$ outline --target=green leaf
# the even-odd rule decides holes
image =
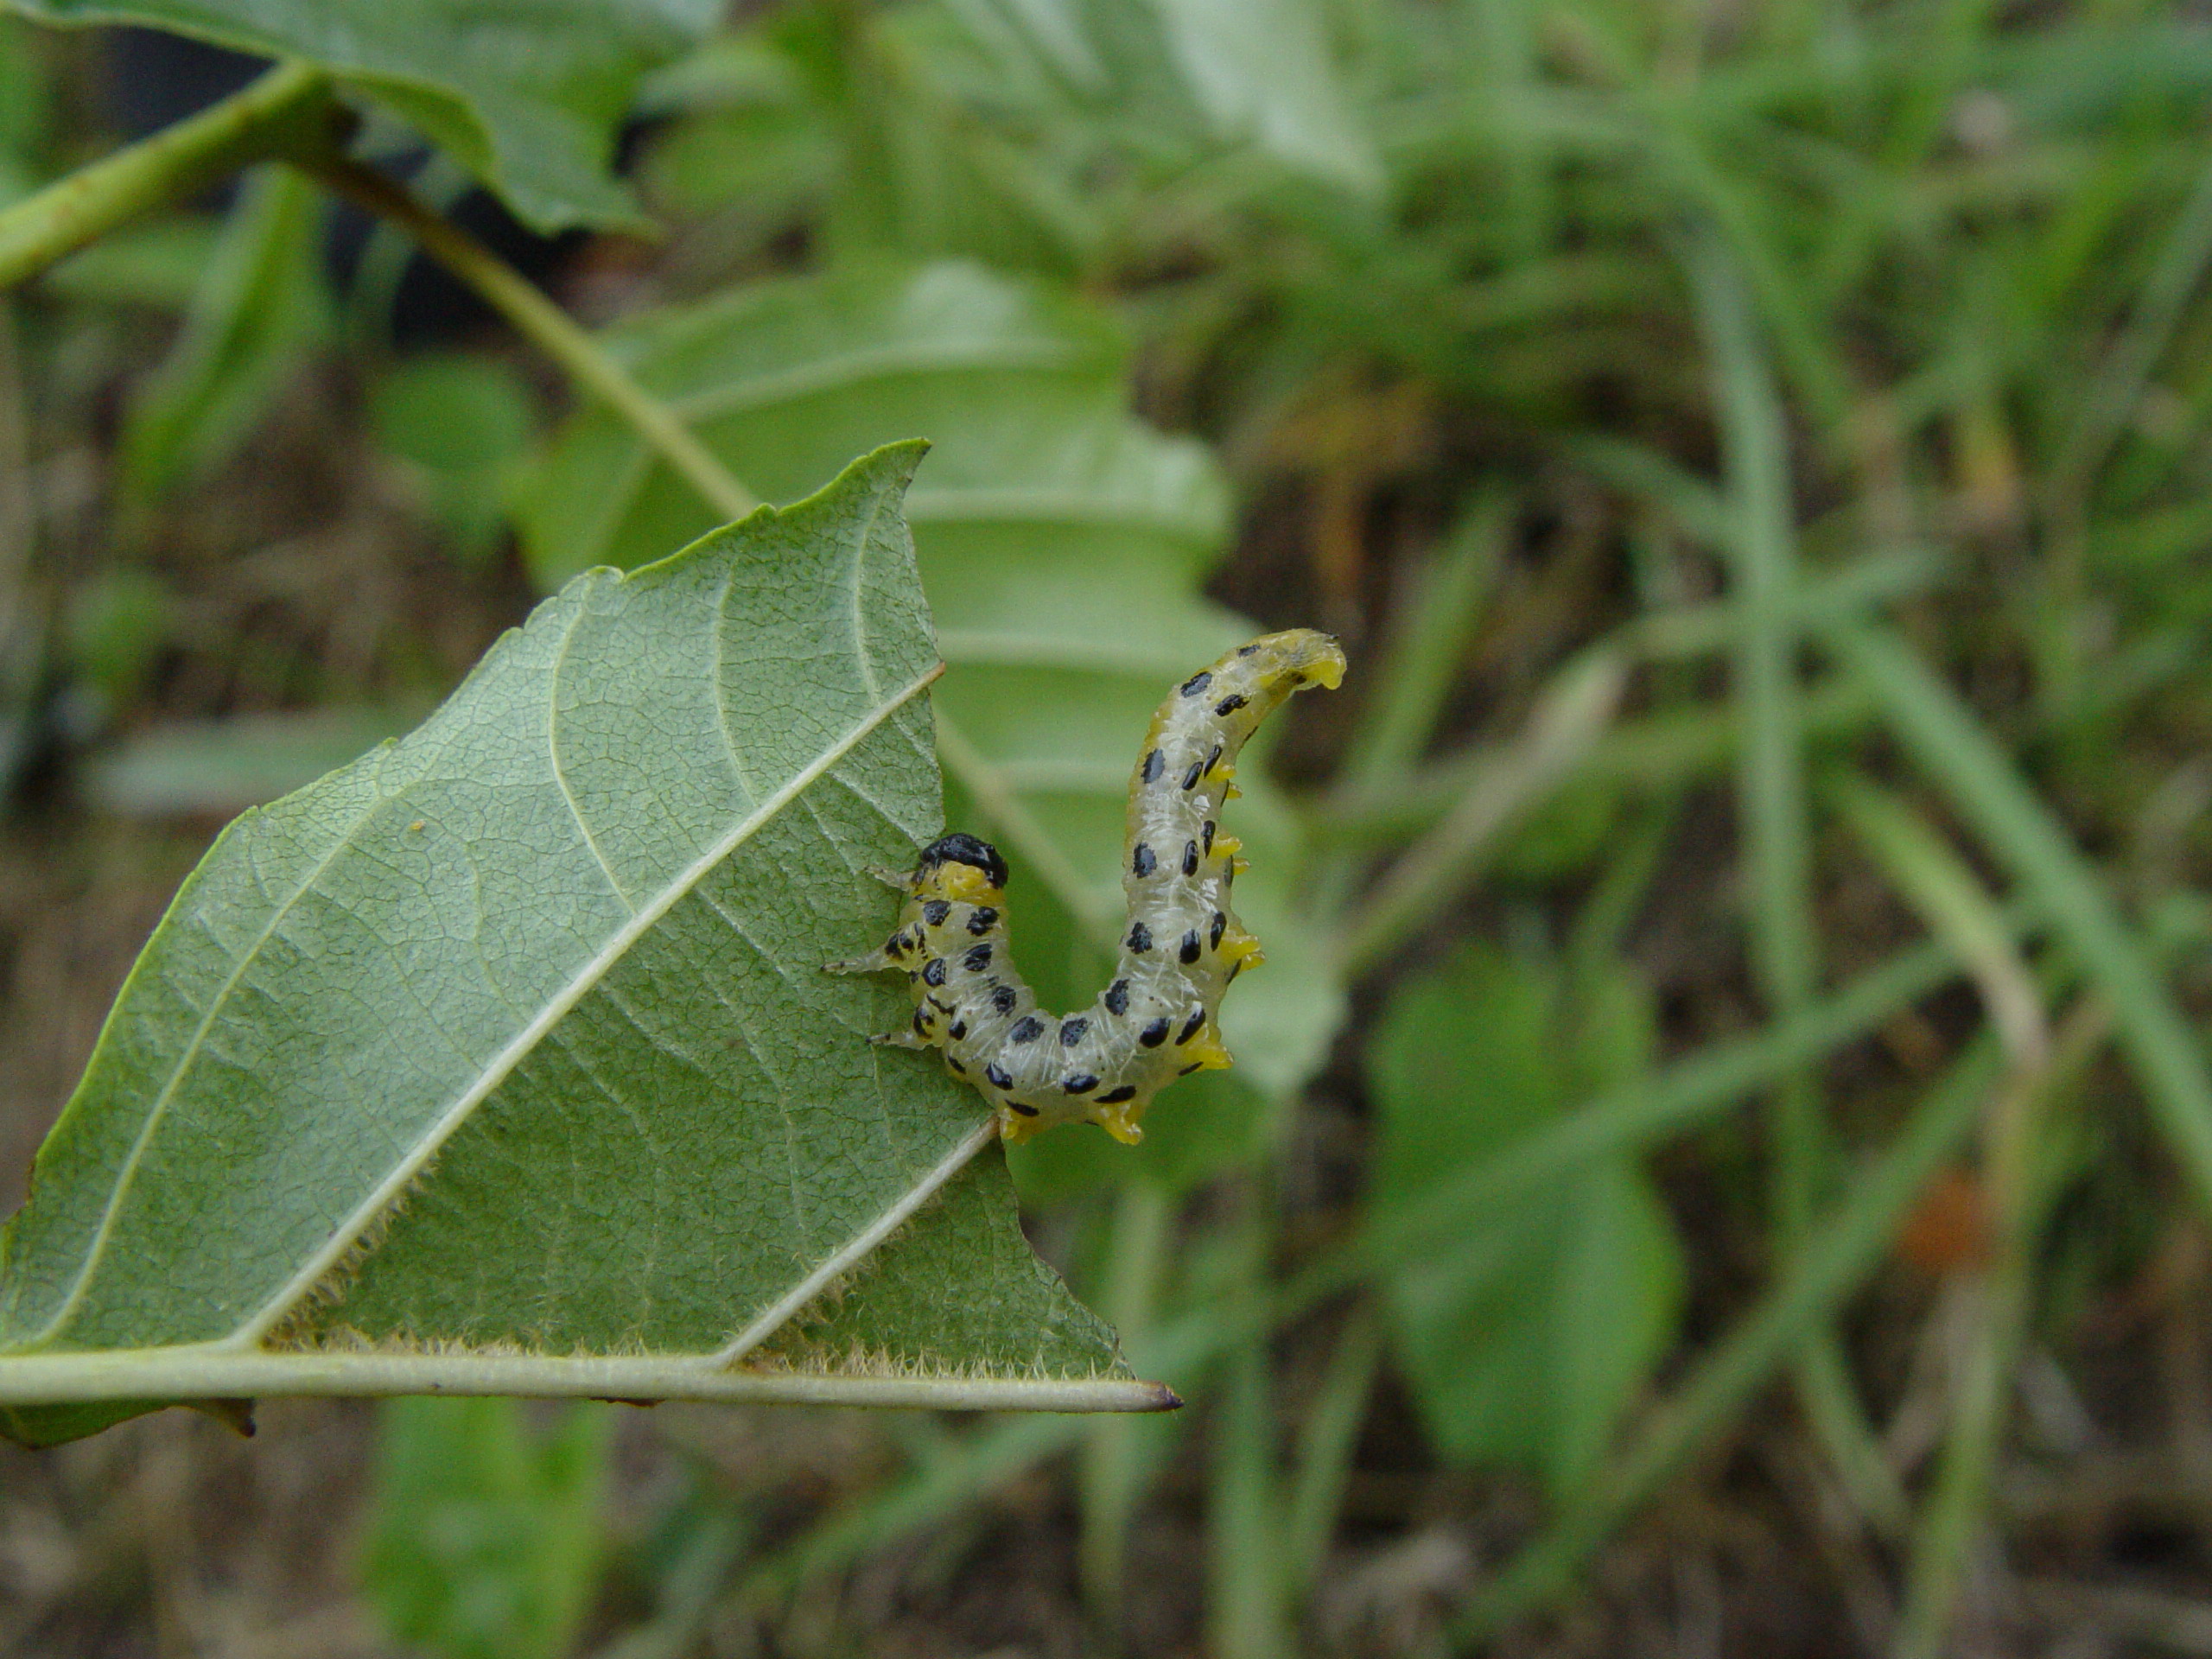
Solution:
[[[928,1057],[869,1045],[905,1013],[891,988],[823,972],[887,928],[895,901],[858,870],[904,861],[941,826],[925,691],[938,669],[899,506],[919,446],[869,455],[813,499],[752,517],[632,575],[592,571],[540,607],[415,734],[231,826],[186,885],[125,985],[82,1084],[38,1155],[32,1199],[0,1238],[0,1404],[305,1393],[509,1393],[1105,1406],[1160,1402],[1120,1367],[1109,1332],[1074,1302],[1023,1243],[982,1103]]]
[[[1541,1471],[1556,1496],[1572,1491],[1586,1478],[1675,1330],[1682,1285],[1681,1249],[1656,1192],[1630,1158],[1613,1156],[1580,1165],[1538,1198],[1512,1201],[1454,1240],[1452,1249],[1394,1265],[1386,1281],[1400,1356],[1428,1428],[1446,1456],[1466,1463],[1515,1465]],[[1545,966],[1478,945],[1401,988],[1376,1033],[1368,1059],[1382,1121],[1371,1207],[1376,1226],[1463,1171],[1495,1160],[1556,1122],[1566,1109],[1592,1088],[1620,1084],[1647,1070],[1654,1024],[1647,992],[1623,969],[1597,979],[1585,1007],[1564,1010],[1560,982]]]
[[[46,142],[50,101],[44,65],[22,36],[28,32],[12,20],[0,16],[0,207],[31,193],[37,181],[39,153]]]
[[[123,473],[131,489],[143,495],[156,494],[219,466],[236,450],[329,325],[330,304],[322,276],[322,203],[314,187],[296,173],[272,164],[252,172],[202,272],[176,344],[168,357],[145,382],[124,425],[118,446]]]
[[[518,371],[503,360],[463,353],[434,353],[398,363],[377,383],[369,397],[369,414],[380,442],[419,486],[429,509],[446,524],[456,557],[476,563],[494,550],[509,496],[537,427],[537,411],[529,387]]]
[[[909,499],[918,556],[949,671],[936,693],[940,747],[957,786],[951,821],[995,839],[1013,859],[1020,959],[1047,1001],[1088,1001],[1121,928],[1120,851],[1128,779],[1150,715],[1166,687],[1259,627],[1204,600],[1198,588],[1226,531],[1225,495],[1203,450],[1151,432],[1127,412],[1125,344],[1103,316],[1057,293],[948,262],[913,270],[851,270],[819,280],[761,285],[635,321],[607,334],[605,344],[764,497],[782,499],[814,487],[852,452],[909,432],[938,438],[927,478]],[[1297,826],[1257,766],[1246,766],[1235,823],[1253,868],[1236,887],[1240,912],[1266,943],[1268,965],[1226,999],[1222,1023],[1242,1074],[1270,1095],[1292,1089],[1319,1065],[1342,1015],[1342,994],[1290,897]],[[709,523],[708,509],[613,416],[586,409],[559,436],[522,509],[525,552],[548,586],[596,563],[629,566]],[[1173,1112],[1154,1115],[1134,1164],[1115,1148],[1118,1168],[1154,1169],[1172,1185],[1248,1150],[1259,1112],[1243,1083],[1231,1082],[1211,1148],[1152,1149]]]
[[[1152,0],[1176,63],[1192,94],[1223,136],[1243,138],[1285,162],[1365,194],[1380,191],[1383,169],[1372,137],[1364,130],[1332,56],[1323,8],[1316,0]]]
[[[638,214],[627,192],[607,175],[616,135],[642,73],[706,34],[721,13],[709,0],[9,0],[34,18],[53,23],[134,23],[179,32],[254,54],[309,60],[413,122],[498,193],[519,216],[543,232],[574,225],[634,223]]]
[[[63,617],[62,657],[72,677],[79,686],[94,693],[105,710],[113,710],[136,696],[154,672],[175,624],[176,599],[167,585],[151,571],[119,563],[105,569],[71,594]]]
[[[562,1659],[572,1651],[603,1567],[607,1540],[601,1518],[611,1414],[607,1406],[567,1405],[547,1432],[534,1434],[513,1401],[411,1399],[387,1402],[382,1411],[378,1465],[362,1570],[364,1587],[398,1641],[446,1659]]]
[[[178,214],[131,226],[105,237],[48,269],[41,280],[46,291],[84,303],[148,307],[159,311],[183,312],[189,308],[215,256],[222,229],[215,220],[200,214]]]

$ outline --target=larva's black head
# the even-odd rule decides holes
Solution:
[[[942,837],[921,850],[917,868],[917,878],[925,878],[949,863],[965,864],[982,873],[992,887],[1003,889],[1008,881],[1008,869],[1002,857],[994,846],[971,835],[956,832]]]

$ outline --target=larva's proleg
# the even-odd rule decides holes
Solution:
[[[1043,1013],[1008,955],[1005,908],[1006,865],[995,848],[969,834],[949,834],[924,849],[912,874],[893,880],[906,894],[893,932],[875,952],[829,966],[836,972],[903,971],[915,999],[911,1025],[878,1042],[940,1049],[952,1074],[973,1084],[996,1107],[1003,1138],[1017,1142],[1058,1122],[1093,1121],[1125,1144],[1141,1139],[1141,1119],[1156,1092],[1179,1076],[1232,1064],[1214,1023],[1223,993],[1240,972],[1262,961],[1258,941],[1238,923],[1229,900],[1241,843],[1220,827],[1222,805],[1237,795],[1233,779],[1237,753],[1262,721],[1297,690],[1340,684],[1345,658],[1333,639],[1308,629],[1268,634],[1234,651],[1174,688],[1155,714],[1132,777],[1122,864],[1128,912],[1113,979],[1088,1010],[1063,1017]]]

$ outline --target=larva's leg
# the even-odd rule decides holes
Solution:
[[[1018,1116],[1008,1106],[1001,1105],[997,1115],[1001,1140],[1007,1145],[1019,1145],[1039,1133],[1046,1126],[1046,1121],[1040,1117]]]
[[[1110,1136],[1122,1144],[1134,1146],[1142,1140],[1142,1128],[1130,1117],[1130,1103],[1099,1109],[1096,1119],[1100,1125]]]
[[[1197,1070],[1228,1069],[1233,1065],[1233,1058],[1220,1040],[1216,1027],[1209,1021],[1190,1044],[1181,1046],[1181,1052],[1186,1063]]]
[[[909,891],[912,879],[912,872],[906,872],[882,866],[864,867],[861,873],[902,893]]]
[[[898,1031],[873,1036],[869,1041],[880,1046],[893,1046],[918,1051],[928,1049],[933,1046],[918,1036],[910,1028],[903,1027]]]
[[[1258,938],[1248,931],[1240,929],[1224,939],[1220,948],[1220,956],[1232,978],[1238,971],[1258,966],[1266,960]]]

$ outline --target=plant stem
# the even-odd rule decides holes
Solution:
[[[1208,1493],[1208,1646],[1221,1659],[1272,1659],[1294,1650],[1286,1604],[1284,1514],[1276,1470],[1277,1433],[1265,1327],[1232,1346],[1213,1425],[1213,1453]],[[1275,1209],[1265,1172],[1255,1172],[1230,1247],[1236,1259],[1228,1291],[1236,1303],[1257,1303],[1266,1298]]]
[[[1804,777],[1806,726],[1796,601],[1798,560],[1786,421],[1748,298],[1717,235],[1699,232],[1688,239],[1684,257],[1708,350],[1728,478],[1726,503],[1731,515],[1722,550],[1730,564],[1739,622],[1732,655],[1732,703],[1742,712],[1738,796],[1751,904],[1749,944],[1754,976],[1776,1019],[1792,1020],[1812,1001],[1819,975],[1812,893],[1812,841]],[[1893,1528],[1904,1517],[1905,1500],[1873,1440],[1839,1338],[1823,1330],[1801,1350],[1795,1361],[1798,1390],[1804,1412],[1862,1514]],[[1783,1257],[1801,1251],[1833,1157],[1827,1115],[1817,1077],[1808,1066],[1783,1077],[1773,1101],[1772,1221]]]
[[[396,183],[373,169],[343,157],[325,156],[309,164],[308,170],[325,185],[407,232],[419,245],[633,427],[661,456],[714,510],[734,520],[752,512],[761,504],[664,403],[640,385],[622,364],[533,285],[469,233],[426,208]]]
[[[1299,1437],[1297,1469],[1285,1505],[1283,1567],[1286,1605],[1294,1611],[1305,1602],[1321,1576],[1338,1525],[1362,1426],[1382,1356],[1383,1332],[1381,1318],[1372,1306],[1355,1308],[1330,1361]]]
[[[18,283],[149,208],[182,200],[236,168],[256,161],[327,148],[338,109],[323,72],[306,64],[286,61],[204,111],[71,174],[0,213],[0,290]]]
[[[1128,1530],[1149,1467],[1148,1448],[1103,1417],[1087,1422],[1078,1454],[1080,1516],[1078,1569],[1094,1640],[1103,1653],[1122,1651]],[[1116,1199],[1106,1256],[1107,1274],[1098,1306],[1128,1345],[1140,1341],[1153,1322],[1174,1219],[1174,1208],[1159,1188],[1140,1179],[1125,1185]]]
[[[2038,1068],[2014,1074],[1993,1103],[1985,1161],[1985,1189],[1997,1233],[1997,1258],[1983,1278],[1977,1327],[1959,1370],[1949,1433],[1914,1537],[1894,1659],[1938,1659],[1944,1649],[1974,1546],[1986,1524],[1992,1482],[2035,1294],[2035,1250],[2053,1197],[2049,1159],[2037,1144],[2046,1112],[2078,1079],[2110,1032],[2110,1009],[2096,993],[2080,999]]]
[[[1747,302],[1714,238],[1699,236],[1688,241],[1687,263],[1713,365],[1714,391],[1729,476],[1727,499],[1732,518],[1722,550],[1730,563],[1739,620],[1732,653],[1732,693],[1742,721],[1738,798],[1751,898],[1750,940],[1752,968],[1773,1015],[1787,1020],[1810,1001],[1817,975],[1810,901],[1810,835],[1802,771],[1802,699],[1796,664],[1798,633],[1789,607],[1797,577],[1786,437],[1778,396],[1768,374]],[[1808,1073],[1786,1079],[1778,1093],[1775,1125],[1774,1218],[1785,1252],[1800,1246],[1815,1201],[1827,1149],[1821,1107]]]

